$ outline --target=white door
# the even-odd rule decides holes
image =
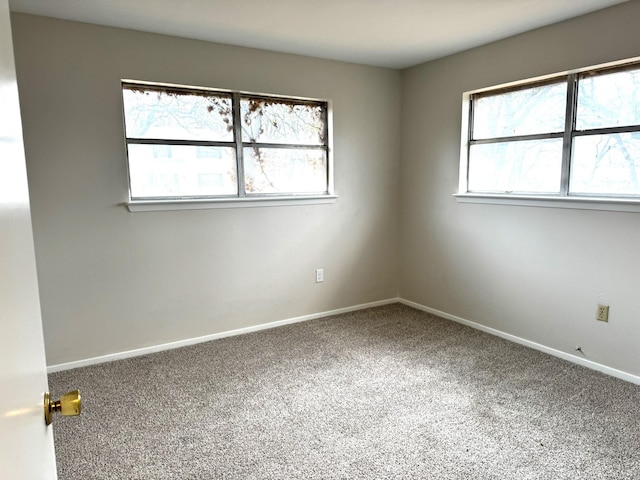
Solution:
[[[48,390],[41,319],[24,152],[9,14],[8,0],[0,0],[0,478],[10,480],[44,480],[57,478],[51,425],[46,428],[44,419],[43,394]]]

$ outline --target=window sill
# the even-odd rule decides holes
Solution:
[[[208,199],[142,200],[132,200],[123,204],[132,212],[167,211],[204,209],[236,208],[259,207],[292,206],[303,205],[326,204],[335,203],[338,197],[337,195],[320,195],[316,196],[283,196],[240,198]]]
[[[519,195],[463,193],[462,193],[453,195],[459,203],[493,204],[551,208],[560,208],[590,210],[597,210],[627,212],[633,212],[640,213],[640,199],[612,198],[541,196]]]

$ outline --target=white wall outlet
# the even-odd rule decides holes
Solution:
[[[316,269],[316,283],[320,283],[324,281],[324,269]]]
[[[607,305],[598,304],[597,307],[596,316],[596,320],[604,322],[608,322],[609,306]]]

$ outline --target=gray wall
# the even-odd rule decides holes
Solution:
[[[640,15],[640,1],[628,3],[409,69],[403,74],[403,117],[401,179],[401,297],[571,354],[581,344],[587,359],[639,376],[640,372],[640,214],[515,206],[458,204],[451,194],[457,192],[462,93],[468,90],[640,55],[640,31],[636,25]],[[596,303],[611,305],[609,324],[594,321]]]
[[[52,365],[397,297],[401,72],[321,60],[17,14],[12,19],[32,204],[34,231],[48,365]],[[120,203],[128,199],[121,108],[120,80],[124,78],[330,99],[333,103],[337,203],[329,205],[293,206],[144,213],[130,213]],[[325,267],[325,283],[315,284],[316,267]]]

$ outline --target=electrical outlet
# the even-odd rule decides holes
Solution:
[[[324,269],[316,269],[316,283],[322,283],[324,280]]]
[[[598,304],[597,307],[596,316],[596,320],[604,322],[608,322],[609,306],[607,305]]]

